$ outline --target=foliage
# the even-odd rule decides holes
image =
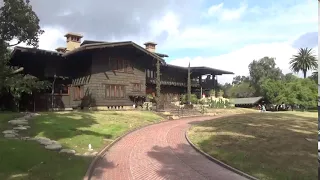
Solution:
[[[319,84],[318,81],[318,73],[316,70],[315,72],[313,72],[311,76],[308,77],[317,83],[315,84]]]
[[[40,81],[36,78],[28,75],[16,74],[15,76],[9,77],[6,80],[6,84],[7,84],[11,85],[5,88],[8,88],[6,89],[13,97],[15,103],[18,109],[19,109],[19,102],[23,93],[30,94],[31,94],[35,91],[40,91],[46,89],[47,89],[52,85],[47,81]]]
[[[223,92],[223,97],[226,98],[230,98],[231,96],[230,97],[230,92],[229,92],[232,87],[232,84],[228,83],[223,84],[225,85],[221,85],[221,89]]]
[[[13,97],[17,105],[23,93],[31,94],[35,90],[39,90],[43,89],[48,88],[48,82],[38,80],[37,78],[34,78],[27,75],[18,74],[15,72],[15,68],[9,65],[9,61],[11,49],[8,49],[12,46],[14,46],[24,42],[28,45],[31,45],[38,48],[39,37],[44,31],[40,29],[39,23],[39,19],[33,10],[31,6],[28,1],[20,0],[4,0],[4,4],[0,9],[0,94],[5,92],[9,92]],[[8,44],[15,39],[18,42],[15,44]]]
[[[251,87],[249,82],[243,82],[239,84],[233,86],[228,90],[227,91],[228,96],[234,98],[240,98],[253,97],[255,93],[255,89],[252,86]]]
[[[237,76],[233,78],[232,84],[234,85],[238,85],[242,83],[243,82],[249,82],[249,80],[250,80],[248,76]]]
[[[219,97],[223,97],[224,93],[225,92],[221,89],[220,91],[219,89],[218,96]]]
[[[193,104],[198,104],[199,102],[199,100],[196,94],[191,94],[190,96],[190,100],[188,100],[188,95],[184,94],[182,95],[181,95],[180,99],[183,104],[187,104],[185,103],[191,102]]]
[[[262,82],[261,89],[262,92],[265,98],[272,103],[277,104],[281,104],[283,99],[282,94],[285,87],[282,81],[278,80],[266,79],[266,80]]]
[[[300,79],[292,73],[287,73],[289,74],[285,74],[283,78],[284,81],[286,82],[290,82]]]
[[[254,88],[256,92],[255,93],[256,96],[259,96],[261,93],[260,87],[264,80],[267,79],[277,80],[281,79],[283,75],[281,70],[279,69],[281,68],[276,67],[275,58],[265,57],[257,61],[255,60],[249,64],[250,81],[250,85]]]
[[[26,42],[27,45],[31,45],[37,48],[39,40],[39,37],[44,31],[40,29],[39,23],[39,19],[35,12],[33,11],[31,6],[28,1],[26,2],[23,0],[4,0],[4,5],[0,9],[0,44],[4,44],[8,46],[13,46],[21,43],[22,42]],[[18,42],[15,44],[8,44],[8,42],[13,40],[15,38]]]
[[[216,95],[215,94],[215,90],[213,89],[211,89],[209,93],[211,95],[209,96],[215,97]]]
[[[302,71],[304,76],[304,78],[306,78],[306,74],[308,70],[313,70],[317,69],[318,66],[316,57],[313,54],[313,50],[308,48],[300,48],[298,52],[298,54],[292,56],[290,63],[291,66],[290,67],[292,71],[297,73],[300,71]]]
[[[210,108],[226,108],[224,107],[228,108],[232,106],[231,105],[229,101],[227,100],[220,99],[218,100],[211,100],[211,98],[208,102]]]
[[[315,82],[309,79],[302,79],[298,78],[291,81],[281,80],[274,80],[268,79],[264,81],[261,87],[263,94],[264,97],[267,98],[270,102],[275,104],[279,104],[283,103],[293,105],[299,105],[303,107],[304,108],[316,107],[317,103],[317,87]]]

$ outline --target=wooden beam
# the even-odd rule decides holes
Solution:
[[[25,69],[22,67],[18,69],[13,71],[12,74],[13,75],[21,72]]]

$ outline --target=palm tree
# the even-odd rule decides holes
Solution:
[[[300,48],[297,55],[293,55],[290,62],[290,67],[292,71],[297,73],[300,71],[302,71],[304,76],[304,78],[306,78],[306,74],[308,70],[313,70],[317,69],[317,65],[318,66],[316,57],[313,54],[313,50],[308,48]]]

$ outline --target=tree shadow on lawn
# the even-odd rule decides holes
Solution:
[[[29,122],[31,122],[30,126],[32,127],[29,131],[30,136],[34,136],[40,134],[46,137],[51,139],[58,140],[64,138],[68,138],[83,134],[97,136],[102,136],[108,138],[112,137],[112,135],[99,133],[93,131],[85,130],[81,130],[84,128],[88,128],[95,124],[99,124],[96,118],[88,112],[72,112],[68,113],[46,113],[36,117]]]
[[[0,146],[2,150],[0,150],[0,173],[0,179],[67,179],[82,179],[93,157],[70,155],[48,150],[38,143],[33,141],[27,141],[7,139],[0,137]],[[95,116],[88,112],[54,113],[48,112],[50,113],[44,113],[40,116],[35,117],[29,121],[31,128],[26,131],[20,131],[19,134],[23,136],[28,136],[32,137],[37,136],[46,137],[52,140],[58,141],[62,144],[63,148],[70,149],[75,149],[77,152],[82,151],[87,151],[89,142],[97,152],[102,147],[111,141],[107,142],[103,140],[113,138],[112,134],[106,133],[100,133],[95,129],[91,130],[91,126],[99,124]],[[10,127],[9,123],[7,127]]]
[[[93,127],[91,127],[95,125],[99,125],[98,118],[88,112],[68,112],[64,113],[45,113],[30,120],[30,124],[31,128],[27,131],[26,130],[26,135],[31,137],[38,136],[45,137],[54,140],[58,141],[64,146],[68,146],[73,149],[81,153],[85,152],[88,148],[88,144],[91,144],[93,148],[98,150],[104,146],[107,141],[103,140],[114,138],[114,134],[111,134],[108,130],[104,130],[102,125]]]
[[[55,151],[51,151],[44,148],[36,142],[32,141],[26,141],[10,139],[7,139],[0,137],[0,142],[1,146],[0,153],[0,179],[6,180],[7,179],[13,179],[17,180],[28,179],[36,180],[49,179],[58,179],[63,180],[76,179],[80,179],[84,176],[89,164],[91,161],[91,157],[77,156],[59,153]]]
[[[317,159],[316,143],[309,142],[305,138],[317,139],[316,118],[306,117],[285,113],[256,113],[250,114],[237,115],[198,123],[193,126],[189,132],[190,139],[200,148],[211,155],[230,165],[261,179],[317,179]]]

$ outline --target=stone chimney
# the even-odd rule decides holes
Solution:
[[[145,47],[148,51],[153,52],[155,52],[156,48],[155,47],[157,44],[153,42],[147,42],[143,44],[147,47]]]
[[[67,44],[66,51],[71,51],[75,49],[80,47],[82,35],[74,33],[68,33],[65,35]]]
[[[56,48],[56,51],[61,53],[65,53],[66,52],[66,48],[64,47],[60,47]]]

